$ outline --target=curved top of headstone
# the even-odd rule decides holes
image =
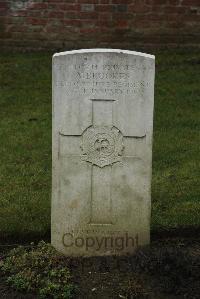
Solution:
[[[132,51],[128,50],[116,49],[98,48],[94,48],[92,49],[86,49],[74,50],[62,52],[56,53],[52,56],[55,57],[64,55],[75,54],[93,53],[113,53],[124,54],[135,55],[147,58],[155,59],[155,56],[153,55],[148,54],[140,52]]]

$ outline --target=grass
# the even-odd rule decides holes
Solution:
[[[42,53],[26,54],[2,54],[0,56],[0,136],[1,140],[0,155],[0,235],[43,235],[50,230],[51,165],[51,55]],[[177,50],[176,52],[164,51],[156,53],[157,66],[156,71],[154,132],[152,195],[152,229],[166,229],[191,226],[200,227],[200,207],[198,178],[199,130],[200,62],[200,53],[193,50],[189,51]]]
[[[7,233],[43,233],[49,230],[50,222],[50,203],[51,181],[51,60],[50,55],[23,55],[5,55],[1,56],[0,69],[1,82],[0,111],[0,135],[1,141],[0,154],[1,158],[0,169],[0,231]]]
[[[155,89],[155,113],[154,132],[153,165],[152,198],[153,201],[152,210],[152,228],[164,228],[194,226],[200,226],[200,188],[199,179],[200,173],[198,165],[199,159],[199,149],[200,109],[200,103],[199,99],[200,95],[200,55],[195,52],[180,52],[176,54],[172,52],[158,55],[157,66],[157,73]]]

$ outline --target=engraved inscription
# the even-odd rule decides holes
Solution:
[[[83,134],[82,143],[81,147],[83,152],[82,160],[89,162],[100,167],[103,167],[107,165],[110,165],[116,162],[121,161],[121,157],[124,146],[123,145],[123,136],[121,132],[115,127],[103,126],[92,126],[88,128]]]
[[[124,61],[119,64],[90,64],[89,62],[85,62],[78,64],[74,64],[72,70],[70,70],[71,76],[64,81],[56,81],[56,86],[65,88],[65,92],[68,94],[81,94],[98,96],[101,95],[107,95],[111,96],[118,95],[125,95],[134,94],[143,95],[145,90],[145,89],[149,88],[150,82],[141,80],[138,80],[138,71],[142,74],[146,71],[146,67],[141,67],[141,65],[129,65]],[[66,72],[66,64],[61,64],[57,66],[61,72]]]

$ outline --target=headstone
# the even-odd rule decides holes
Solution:
[[[52,200],[52,244],[58,250],[68,256],[80,256],[117,255],[132,254],[140,246],[148,244],[150,240],[151,175],[153,119],[154,85],[155,60],[154,56],[142,53],[124,50],[102,49],[90,49],[88,50],[77,50],[58,53],[53,56],[53,177]]]

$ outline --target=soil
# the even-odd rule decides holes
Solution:
[[[184,237],[184,238],[172,236],[160,238],[158,234],[154,236],[150,247],[139,249],[135,255],[131,256],[111,257],[75,258],[67,261],[68,265],[70,266],[74,282],[77,286],[77,291],[73,298],[80,299],[110,299],[122,298],[131,299],[200,299],[200,236]],[[34,299],[39,298],[34,294],[21,294],[10,288],[6,285],[4,276],[0,272],[0,299]],[[6,253],[8,246],[0,247],[2,258]]]

